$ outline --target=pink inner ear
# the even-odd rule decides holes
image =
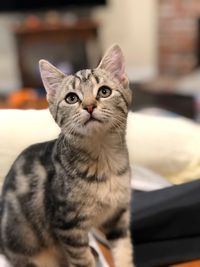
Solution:
[[[126,77],[125,68],[125,64],[123,55],[121,49],[117,46],[115,46],[109,50],[104,58],[103,58],[101,63],[100,64],[100,68],[103,68],[108,71],[120,81],[123,81]]]
[[[65,75],[57,69],[52,65],[49,63],[45,61],[39,61],[41,62],[40,65],[41,74],[44,86],[46,90],[48,96],[55,96],[57,88],[59,87],[59,85],[62,81]]]
[[[126,77],[125,70],[125,66],[124,62],[121,62],[121,65],[119,71],[119,78],[120,80],[124,80]]]
[[[49,96],[54,96],[56,92],[56,88],[57,82],[55,79],[55,78],[51,72],[45,71],[43,74],[43,80],[45,88]]]
[[[112,60],[111,65],[112,63],[111,69],[111,73],[113,73],[113,75],[121,81],[125,79],[126,76],[125,71],[125,66],[123,62],[115,55],[113,59]]]

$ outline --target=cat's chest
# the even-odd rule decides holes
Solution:
[[[130,199],[130,188],[129,175],[127,174],[122,177],[111,175],[107,181],[105,181],[98,183],[90,188],[90,194],[92,202],[91,203],[91,209],[93,209],[94,213],[98,213],[105,212],[109,209],[114,209],[120,206],[126,206]]]
[[[95,195],[95,202],[91,208],[91,214],[93,214],[94,218],[94,219],[93,223],[98,226],[100,224],[107,218],[117,210],[120,208],[126,208],[130,201],[130,189],[129,178],[128,176],[124,177],[119,177],[113,176],[107,183],[100,185],[98,191]]]

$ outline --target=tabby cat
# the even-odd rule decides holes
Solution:
[[[92,227],[97,227],[103,231],[110,242],[116,267],[133,267],[132,250],[129,227],[130,212],[129,208],[130,198],[130,172],[128,154],[125,139],[126,126],[128,107],[131,101],[131,93],[125,71],[125,65],[123,55],[119,46],[114,45],[107,52],[97,68],[82,70],[72,75],[66,75],[45,60],[40,61],[41,76],[46,90],[51,114],[61,129],[61,133],[56,140],[32,145],[20,154],[11,168],[5,180],[2,193],[1,228],[1,249],[13,267],[95,267],[95,260],[88,244],[88,233]]]

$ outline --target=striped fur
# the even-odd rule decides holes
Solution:
[[[105,59],[107,64],[111,64],[108,57],[115,51],[120,68],[122,59],[120,47],[114,46],[106,55],[98,68],[91,70],[82,70],[73,75],[65,76],[53,66],[46,62],[41,62],[41,71],[44,84],[46,88],[50,111],[61,129],[61,134],[57,139],[48,142],[32,145],[20,154],[9,171],[4,183],[2,195],[1,226],[1,249],[5,255],[14,267],[95,267],[95,260],[88,245],[88,233],[92,227],[100,227],[111,243],[116,261],[116,267],[132,267],[132,250],[129,229],[130,175],[128,155],[125,140],[126,120],[131,96],[127,80],[122,72],[115,69],[114,75],[105,64]],[[105,85],[111,89],[111,95],[107,97],[99,97],[98,89]],[[70,92],[76,93],[79,99],[76,103],[70,104],[66,102],[66,96]],[[94,108],[92,113],[86,110],[92,104]]]

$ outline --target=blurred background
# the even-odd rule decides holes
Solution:
[[[127,133],[127,141],[133,173],[132,186],[135,191],[133,217],[136,223],[133,227],[133,233],[137,266],[141,267],[164,266],[187,266],[171,264],[200,258],[199,247],[200,239],[199,224],[192,221],[199,222],[199,182],[181,187],[182,183],[199,180],[200,176],[200,0],[0,0],[0,130],[0,187],[11,164],[21,150],[31,144],[54,138],[59,134],[47,110],[30,110],[26,111],[22,109],[47,109],[45,91],[41,82],[38,65],[40,59],[46,59],[66,73],[72,73],[80,69],[96,67],[103,53],[114,43],[120,44],[126,59],[126,67],[133,95],[131,110],[140,112],[129,113]],[[200,266],[200,259],[198,262],[188,266]],[[147,195],[140,192],[155,190]],[[175,184],[180,186],[163,189]],[[5,109],[20,109],[22,110],[3,110]]]
[[[95,67],[104,51],[114,43],[118,43],[123,49],[127,64],[127,72],[130,79],[134,94],[133,110],[148,108],[150,112],[158,112],[156,107],[200,121],[200,15],[200,0],[194,0],[128,0],[124,1],[118,0],[44,0],[36,1],[8,0],[0,4],[0,108],[43,108],[47,106],[44,95],[44,91],[39,74],[38,65],[39,59],[43,58],[48,60],[66,73],[70,73],[83,68]]]

